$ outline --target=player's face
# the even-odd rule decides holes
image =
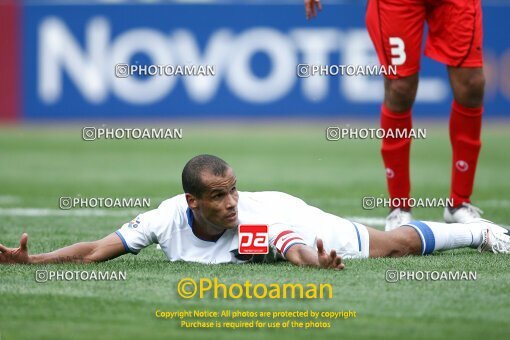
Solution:
[[[197,201],[200,215],[208,224],[222,229],[226,228],[230,229],[238,226],[238,213],[237,206],[239,197],[236,186],[236,178],[233,171],[230,167],[223,177],[206,172],[202,174],[202,182],[208,189]]]

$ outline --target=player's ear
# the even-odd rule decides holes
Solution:
[[[187,193],[185,193],[186,200],[188,205],[190,209],[196,209],[198,205],[196,197],[194,195]]]

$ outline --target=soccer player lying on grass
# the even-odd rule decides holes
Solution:
[[[491,251],[495,253],[510,253],[510,237],[507,230],[483,219],[465,224],[448,224],[433,222],[414,221],[386,233],[330,214],[308,205],[302,200],[281,192],[237,192],[236,179],[232,168],[224,161],[214,156],[200,155],[190,160],[183,169],[182,182],[185,194],[178,195],[165,201],[156,209],[140,215],[110,235],[98,241],[79,243],[44,254],[29,255],[27,247],[28,235],[22,234],[19,248],[10,249],[0,244],[0,263],[24,263],[31,264],[72,262],[85,263],[106,261],[127,253],[137,254],[140,250],[154,243],[158,243],[170,261],[185,261],[205,263],[241,263],[253,260],[251,256],[238,254],[238,224],[268,224],[269,243],[276,257],[287,260],[296,265],[338,269],[344,269],[342,258],[393,257],[411,255],[425,255],[436,251],[464,247],[476,247],[481,251]]]

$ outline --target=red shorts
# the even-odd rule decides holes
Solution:
[[[397,76],[386,76],[390,78],[411,76],[419,71],[425,20],[428,25],[428,33],[425,50],[425,55],[449,66],[460,67],[482,67],[483,63],[482,48],[482,17],[481,0],[369,0],[366,15],[366,25],[378,55],[380,63],[385,66],[397,65]]]

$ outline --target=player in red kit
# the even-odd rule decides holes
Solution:
[[[444,218],[446,222],[466,223],[480,217],[481,211],[470,203],[470,198],[473,188],[478,156],[481,145],[480,139],[483,108],[483,100],[485,81],[483,70],[482,39],[482,17],[481,0],[368,0],[366,23],[368,31],[377,52],[380,63],[387,67],[391,65],[397,66],[397,76],[387,75],[384,80],[384,101],[381,108],[381,128],[386,129],[412,129],[412,108],[417,92],[424,25],[427,21],[428,31],[425,47],[425,55],[446,65],[453,94],[449,126],[450,139],[453,152],[451,190],[450,197],[453,201],[453,206],[445,209]],[[410,138],[385,138],[382,142],[382,152],[390,198],[403,198],[398,205],[394,206],[386,220],[386,230],[390,230],[412,220],[410,208],[406,203],[410,195],[410,177],[409,170]],[[321,6],[317,0],[305,0],[305,7],[308,18],[314,17]]]

